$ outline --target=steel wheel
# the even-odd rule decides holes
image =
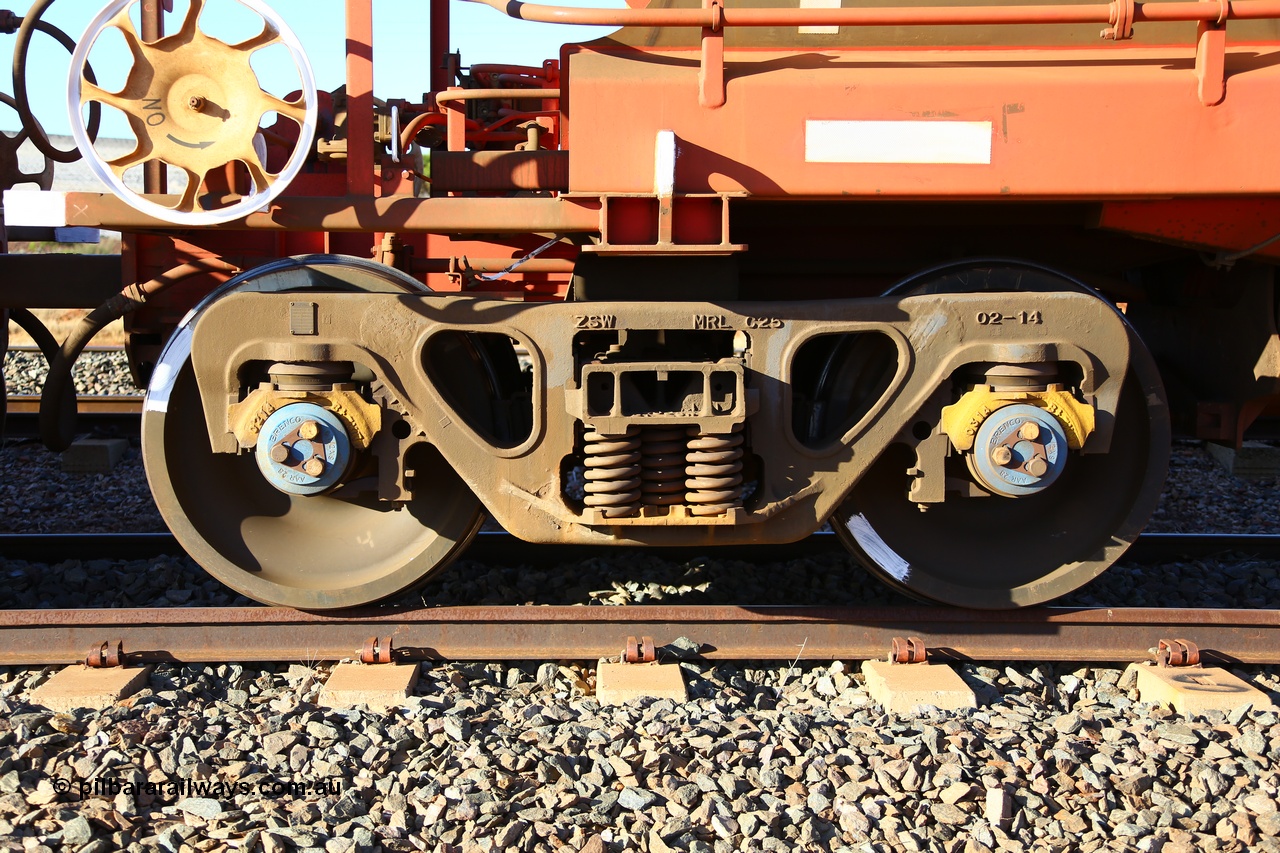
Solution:
[[[849,549],[878,578],[914,598],[970,608],[999,609],[1041,604],[1081,587],[1114,563],[1137,537],[1159,498],[1167,469],[1170,447],[1170,428],[1163,388],[1155,363],[1137,335],[1130,329],[1131,360],[1118,408],[1110,453],[1073,456],[1058,480],[1042,493],[1025,497],[950,498],[923,511],[907,499],[908,475],[915,454],[903,445],[894,446],[873,465],[832,519],[832,526]],[[989,289],[1040,290],[1050,280],[1056,289],[1080,289],[1084,286],[1051,271],[1017,264],[1011,287],[1008,266],[992,275],[975,275],[972,267],[948,269],[911,282],[910,292]]]
[[[274,263],[237,277],[192,313],[172,336],[153,378],[142,420],[142,447],[148,478],[159,509],[179,542],[211,575],[243,594],[265,603],[315,610],[345,608],[371,603],[415,587],[461,552],[480,527],[484,516],[478,499],[433,448],[425,447],[414,460],[415,482],[423,484],[403,506],[379,502],[371,496],[349,497],[287,495],[266,483],[252,454],[214,454],[208,444],[203,409],[189,358],[191,330],[205,304],[230,290],[294,290],[325,285],[326,267],[338,273],[349,289],[376,291],[421,289],[421,285],[384,267],[358,259],[316,256]]]

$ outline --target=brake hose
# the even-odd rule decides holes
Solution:
[[[8,311],[9,319],[26,332],[42,353],[47,365],[52,365],[59,352],[59,345],[50,331],[32,312],[24,308],[10,308]],[[60,399],[59,406],[74,412],[76,408],[76,389],[73,381],[67,384],[58,392]]]
[[[39,415],[39,426],[42,442],[51,451],[60,452],[69,447],[74,437],[76,417],[75,390],[72,368],[83,349],[101,328],[143,305],[147,299],[178,283],[198,275],[213,273],[237,274],[241,271],[240,267],[217,258],[200,258],[181,265],[144,283],[130,285],[82,318],[65,339],[51,361],[41,396]]]

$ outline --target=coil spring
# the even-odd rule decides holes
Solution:
[[[644,429],[641,433],[642,471],[642,504],[656,506],[666,506],[683,503],[685,499],[686,427],[653,427]]]
[[[617,517],[633,514],[641,495],[640,463],[641,459],[639,429],[634,427],[622,435],[607,435],[591,430],[584,434],[585,499],[586,506],[597,508],[605,517]]]
[[[699,433],[696,428],[689,428],[689,434],[685,485],[688,490],[686,500],[691,505],[690,513],[697,516],[718,515],[733,507],[740,506],[742,501],[742,478],[743,435],[736,431],[731,434],[715,434]]]

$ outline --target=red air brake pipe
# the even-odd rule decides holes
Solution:
[[[614,26],[679,27],[717,29],[734,26],[770,27],[815,26],[915,26],[1083,23],[1114,23],[1120,16],[1119,10],[1124,4],[1118,1],[1102,5],[880,7],[858,7],[831,9],[772,9],[724,7],[677,9],[586,9],[526,3],[519,0],[477,0],[515,18],[536,22]],[[1220,2],[1134,2],[1132,21],[1210,21],[1280,17],[1280,0],[1224,0]]]
[[[451,101],[502,99],[526,100],[535,99],[558,99],[561,95],[560,89],[556,88],[478,88],[445,91],[437,94],[436,99],[437,103],[442,105]]]
[[[418,133],[425,127],[429,125],[445,125],[448,117],[442,113],[422,113],[415,117],[404,129],[401,134],[401,150],[407,150]],[[482,128],[479,122],[471,119],[465,119],[464,125],[468,131],[474,130],[479,132]]]

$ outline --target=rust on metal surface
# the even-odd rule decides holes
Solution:
[[[90,646],[87,654],[84,659],[85,665],[91,668],[109,668],[122,666],[125,659],[124,646],[123,640],[101,641]]]
[[[45,610],[0,612],[0,664],[26,665],[70,663],[84,660],[83,651],[105,633],[118,634],[129,644],[131,661],[274,661],[307,658],[339,661],[372,636],[393,636],[397,653],[411,659],[532,660],[587,659],[617,655],[618,635],[686,636],[702,645],[702,656],[712,660],[792,659],[802,643],[808,659],[880,659],[904,624],[912,625],[935,660],[1135,661],[1149,658],[1149,650],[1172,629],[1196,638],[1196,645],[1222,659],[1251,664],[1280,663],[1280,614],[1274,611],[1034,608],[996,613],[931,607],[860,608],[689,606],[571,607],[522,606],[518,607],[457,607],[408,610],[389,608],[326,616],[279,608],[182,608],[126,610]]]
[[[1183,639],[1159,639],[1155,658],[1160,667],[1173,667],[1196,666],[1200,665],[1200,651],[1196,643]]]
[[[928,662],[928,655],[926,646],[920,638],[914,636],[905,638],[896,636],[892,638],[889,662],[895,664],[915,664]]]
[[[134,415],[141,414],[143,396],[118,396],[108,395],[94,396],[90,395],[77,397],[77,411],[84,414],[99,414]],[[31,395],[10,396],[8,411],[13,414],[31,414],[38,413],[40,405],[40,397]]]
[[[450,85],[452,77],[450,66],[450,0],[430,0],[430,20],[429,31],[431,64],[430,69],[430,83],[432,91],[439,91]]]
[[[140,24],[140,34],[143,42],[153,44],[161,39],[165,34],[164,17],[166,11],[172,11],[172,0],[165,0],[160,3],[143,3],[141,7]],[[143,190],[149,194],[167,194],[167,171],[161,160],[155,159],[144,163]]]
[[[460,275],[500,273],[513,265],[517,259],[507,258],[473,258],[464,256],[447,258],[413,258],[410,265],[411,271],[416,274],[441,273]],[[575,261],[569,259],[553,258],[534,258],[519,263],[519,270],[523,273],[572,273]]]
[[[705,108],[714,108],[722,106],[725,102],[724,38],[723,25],[724,7],[720,0],[703,0],[702,7],[710,13],[710,21],[701,28],[701,48],[699,78],[699,105]]]
[[[875,50],[875,63],[862,62],[857,50],[834,51],[829,67],[796,68],[787,49],[726,52],[727,101],[713,110],[698,105],[698,55],[693,48],[664,52],[639,62],[627,51],[597,45],[576,47],[569,57],[574,126],[590,126],[591,137],[572,136],[570,183],[572,192],[653,193],[652,168],[638,169],[636,163],[652,163],[655,134],[676,127],[681,144],[675,194],[748,192],[754,198],[902,199],[943,201],[1071,198],[1090,201],[1171,198],[1188,205],[1204,197],[1273,194],[1280,188],[1280,168],[1238,160],[1256,139],[1275,135],[1280,120],[1257,108],[1250,93],[1274,89],[1280,74],[1273,64],[1255,64],[1264,56],[1274,63],[1275,44],[1230,46],[1223,60],[1228,94],[1210,110],[1199,97],[1194,44],[1175,47],[1083,47],[1070,51],[1072,61],[1055,64],[1051,84],[1030,70],[1045,60],[1046,50],[1023,46],[1000,51],[997,64],[986,51],[940,47],[925,64],[920,50],[892,46]],[[844,153],[862,116],[879,121],[902,114],[932,115],[945,104],[948,122],[966,122],[984,130],[973,156],[981,165],[929,164],[927,185],[919,182],[920,168],[862,162]],[[1115,138],[1142,140],[1145,155],[1116,170],[1107,149]],[[857,112],[827,122],[827,104],[838,103],[850,85],[863,92]],[[725,129],[755,125],[761,102],[769,104],[770,120],[788,133],[730,133]],[[1196,147],[1177,144],[1189,128],[1199,134]],[[861,13],[862,6],[835,10],[792,11]],[[1246,224],[1248,219],[1231,211],[1225,221]],[[1212,228],[1220,221],[1205,216],[1198,222]],[[831,148],[819,142],[829,130]]]
[[[390,664],[393,660],[393,636],[373,636],[366,639],[362,647],[360,655],[360,661],[365,664]]]
[[[625,663],[650,663],[656,661],[656,653],[653,638],[647,635],[640,637],[638,641],[635,636],[628,636],[622,657]]]

